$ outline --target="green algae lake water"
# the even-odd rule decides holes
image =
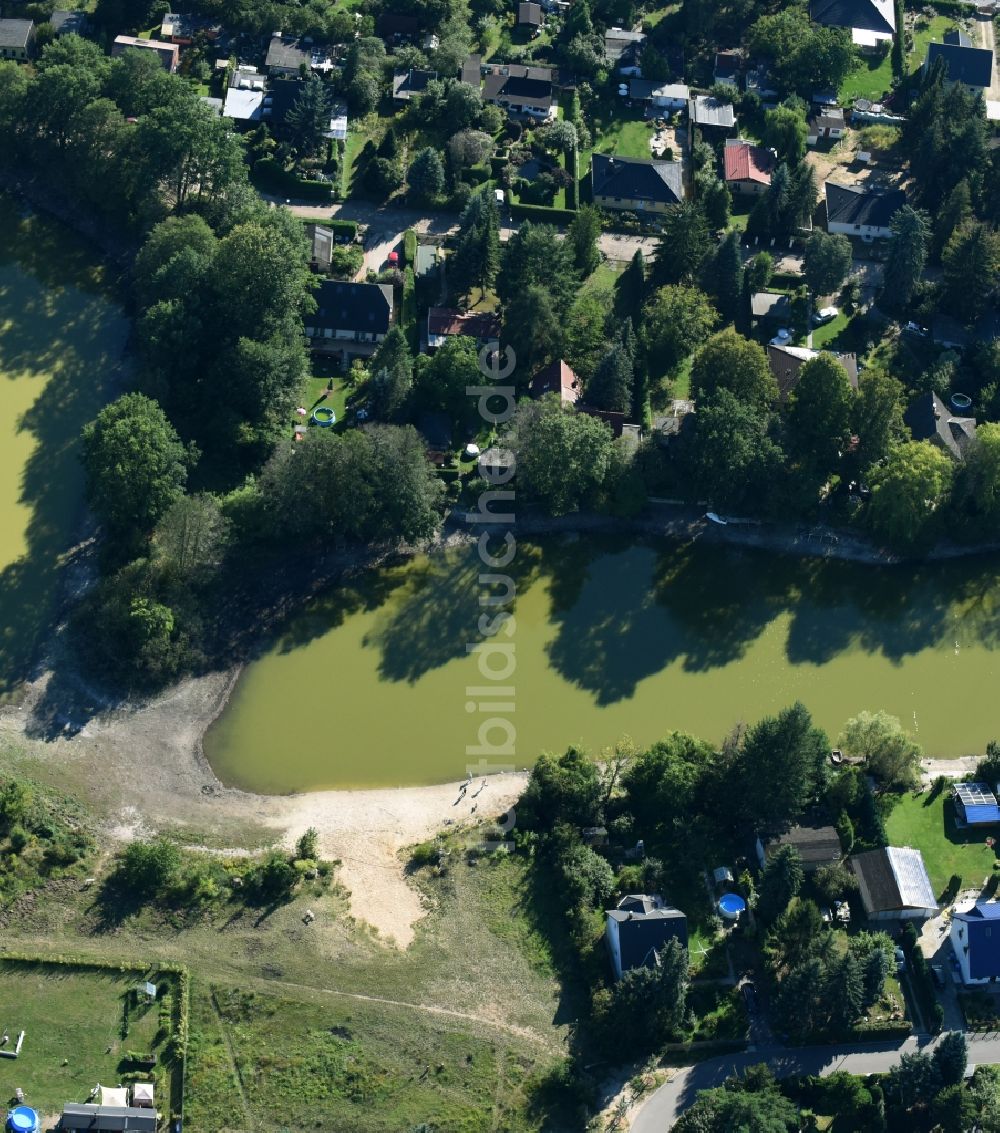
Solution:
[[[0,194],[0,697],[10,695],[28,675],[39,643],[50,623],[62,558],[72,544],[82,509],[82,475],[78,460],[79,432],[109,398],[129,326],[111,297],[96,254],[64,227],[34,215],[23,215],[17,203]]]
[[[584,537],[521,543],[511,568],[517,584],[513,689],[517,768],[530,764],[540,750],[560,751],[573,742],[597,751],[627,733],[643,745],[676,728],[719,742],[737,721],[752,721],[800,698],[834,739],[845,720],[860,710],[886,708],[913,730],[928,754],[948,756],[982,751],[987,740],[1000,734],[1000,562],[980,557],[919,567],[874,567],[834,561],[795,559],[717,546]],[[474,548],[459,548],[370,572],[316,600],[245,670],[225,711],[206,736],[205,753],[223,782],[264,793],[457,781],[478,758],[465,756],[483,716],[467,710],[466,686],[487,686],[466,646],[477,641],[479,561]]]

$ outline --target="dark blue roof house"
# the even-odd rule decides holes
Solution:
[[[951,942],[960,967],[963,983],[967,985],[986,984],[1000,980],[1000,902],[990,901],[976,904],[952,916]]]
[[[631,894],[623,897],[616,908],[606,912],[606,938],[616,978],[620,979],[625,972],[640,967],[654,967],[658,962],[658,954],[670,940],[676,939],[686,948],[688,939],[686,914],[677,909],[666,905],[659,896]]]
[[[953,794],[957,821],[960,826],[979,826],[1000,824],[1000,807],[995,796],[985,783],[960,783],[955,786]]]

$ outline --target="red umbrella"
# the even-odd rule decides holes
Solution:
[[[388,256],[388,262],[393,264],[397,263],[399,259],[399,254],[395,251],[391,251]]]

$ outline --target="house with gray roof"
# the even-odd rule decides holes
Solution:
[[[664,212],[684,199],[682,163],[657,159],[637,159],[594,153],[591,159],[592,196],[595,205],[604,209],[652,212]]]
[[[406,102],[417,97],[425,91],[429,82],[438,78],[438,73],[435,71],[412,68],[405,72],[396,72],[393,77],[393,97],[395,101]]]
[[[851,31],[852,41],[856,47],[863,49],[877,48],[881,42],[894,39],[896,24],[894,0],[812,0],[809,9],[811,20],[824,26],[845,28]]]
[[[631,894],[622,898],[615,909],[607,910],[605,937],[616,979],[620,979],[625,972],[642,967],[654,967],[658,961],[658,954],[670,940],[677,939],[686,949],[688,938],[686,914],[665,904],[660,896]]]
[[[0,59],[26,61],[31,55],[35,37],[35,26],[33,20],[17,19],[0,19]]]
[[[827,180],[825,187],[828,232],[857,237],[867,241],[879,238],[887,239],[892,235],[891,222],[896,213],[906,202],[906,194],[902,189],[882,190],[868,190],[859,185],[844,185]]]
[[[84,36],[90,31],[90,23],[86,12],[79,10],[54,10],[49,20],[56,36],[68,34],[73,34]]]
[[[759,865],[763,869],[770,858],[783,846],[790,846],[798,852],[804,871],[811,872],[822,867],[839,863],[843,855],[840,839],[834,827],[828,824],[812,823],[793,826],[787,831],[769,839],[757,838],[755,847]]]
[[[339,352],[346,358],[350,354],[363,356],[370,355],[384,339],[392,323],[393,309],[393,291],[390,285],[335,281],[324,281],[314,293],[317,311],[305,317],[305,333],[313,350],[324,353]]]
[[[957,461],[962,461],[975,436],[976,418],[956,416],[933,391],[920,395],[904,412],[904,421],[916,441],[928,441],[946,452]]]
[[[297,38],[276,34],[271,37],[265,61],[265,68],[271,76],[285,76],[298,75],[302,67],[309,68],[312,60],[312,52],[300,46]]]
[[[734,130],[736,122],[735,111],[732,104],[707,95],[699,95],[689,100],[688,109],[691,124],[698,127],[703,131],[711,131],[710,136],[723,136]],[[689,136],[693,145],[694,131],[689,130]]]
[[[890,846],[854,855],[849,862],[858,881],[861,899],[868,921],[917,920],[929,919],[938,913],[938,905],[920,851],[909,847],[894,847]]]
[[[995,62],[992,49],[973,47],[967,36],[959,32],[946,34],[944,43],[930,42],[923,66],[924,74],[930,73],[939,59],[944,67],[944,82],[946,86],[960,84],[973,93],[986,93],[992,85]]]

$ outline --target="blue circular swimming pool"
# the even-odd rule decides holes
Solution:
[[[734,893],[728,893],[719,898],[718,907],[721,914],[728,919],[737,919],[746,909],[746,903],[742,897]]]

